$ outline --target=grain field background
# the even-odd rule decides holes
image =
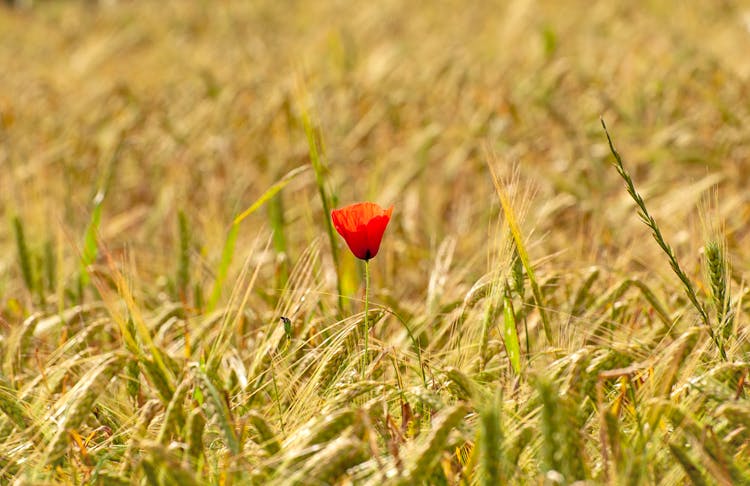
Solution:
[[[750,425],[747,279],[750,261],[750,3],[739,1],[431,1],[115,0],[6,2],[0,6],[0,410],[0,483],[17,485],[68,484],[261,485],[750,484]],[[369,319],[364,316],[364,268],[330,227],[330,210],[360,200],[395,207],[379,253],[370,263]]]

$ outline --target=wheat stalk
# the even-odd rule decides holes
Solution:
[[[642,197],[635,187],[632,179],[624,166],[620,155],[615,148],[603,118],[601,122],[606,135],[610,150],[615,160],[614,165],[617,171],[625,182],[627,191],[638,207],[638,214],[644,224],[651,230],[653,238],[668,258],[670,266],[681,282],[686,296],[698,313],[710,336],[720,353],[723,360],[728,359],[724,348],[714,331],[707,312],[704,307],[699,301],[693,285],[689,278],[679,264],[672,248],[665,240],[658,225],[649,212]]]

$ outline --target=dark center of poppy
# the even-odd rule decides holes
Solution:
[[[365,258],[363,259],[368,260],[372,258],[372,257],[371,253],[369,249],[367,249],[365,253]]]

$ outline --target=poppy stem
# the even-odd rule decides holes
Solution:
[[[365,270],[365,296],[364,319],[364,353],[362,367],[362,379],[364,379],[366,375],[366,369],[369,359],[369,307],[369,288],[370,284],[369,267],[369,260],[364,260]]]

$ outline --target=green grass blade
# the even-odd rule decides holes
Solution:
[[[239,224],[236,223],[231,226],[224,243],[221,257],[216,274],[216,278],[207,305],[207,314],[214,310],[221,296],[229,268],[233,259],[236,241],[239,233]]]
[[[303,173],[309,169],[309,166],[303,165],[291,170],[278,181],[269,188],[249,207],[234,219],[233,225],[238,225],[243,220],[252,214],[264,204],[272,198],[291,182],[299,175]]]
[[[81,254],[80,265],[81,270],[80,277],[80,282],[82,288],[90,283],[89,266],[96,261],[98,250],[97,236],[101,222],[102,206],[104,198],[104,194],[100,192],[95,196],[94,205],[91,216],[84,235],[83,246]]]
[[[189,223],[186,215],[184,211],[180,210],[178,214],[179,248],[178,265],[176,281],[178,297],[182,298],[186,298],[190,283],[190,252],[191,236]]]
[[[284,206],[281,192],[275,195],[269,202],[268,209],[268,217],[273,233],[273,247],[278,259],[277,262],[277,277],[276,288],[282,289],[286,286],[289,276],[289,260],[285,230]]]
[[[521,368],[520,349],[520,345],[517,331],[515,315],[511,300],[507,295],[504,299],[503,312],[503,338],[505,345],[507,355],[512,367],[516,374],[520,374]]]
[[[239,224],[273,197],[295,178],[299,175],[307,170],[309,166],[300,166],[290,171],[261,195],[253,204],[234,219],[226,238],[211,294],[207,306],[207,312],[214,310],[221,296],[228,271],[234,256],[235,246],[239,231]]]
[[[34,279],[30,253],[25,236],[23,225],[19,217],[13,217],[13,223],[16,241],[17,251],[22,275],[24,283],[30,292],[34,292]]]

